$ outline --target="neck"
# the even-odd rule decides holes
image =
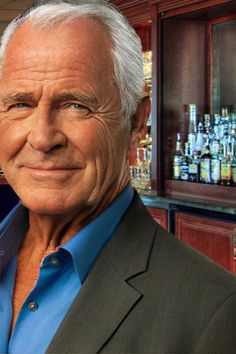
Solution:
[[[34,249],[36,246],[45,249],[54,249],[67,242],[68,241],[85,226],[88,224],[104,211],[118,195],[121,191],[116,190],[106,195],[96,207],[92,206],[78,208],[74,211],[67,214],[40,214],[29,211],[29,227],[27,235],[27,238]]]

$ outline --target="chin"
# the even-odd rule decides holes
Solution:
[[[76,209],[76,205],[75,204],[74,206],[72,202],[67,202],[60,193],[57,193],[57,195],[50,195],[50,193],[45,192],[44,195],[39,195],[41,194],[36,195],[32,193],[31,195],[30,193],[26,196],[24,195],[20,196],[21,203],[28,209],[33,213],[40,214],[54,215],[59,214],[65,214],[70,212],[74,209]]]
[[[35,214],[48,215],[55,215],[64,214],[68,212],[65,208],[57,205],[57,206],[50,203],[43,203],[43,204],[36,202],[38,203],[33,202],[21,201],[22,205],[23,205],[31,212]]]

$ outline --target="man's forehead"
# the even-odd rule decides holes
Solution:
[[[41,24],[37,24],[35,21],[27,20],[20,25],[15,31],[11,37],[9,43],[16,41],[21,41],[21,45],[28,44],[29,39],[33,38],[37,38],[40,42],[42,37],[44,40],[51,37],[55,37],[54,40],[59,43],[65,39],[72,38],[74,42],[78,45],[82,42],[86,41],[89,38],[87,45],[88,46],[91,40],[97,43],[103,42],[104,48],[107,43],[111,44],[110,37],[107,31],[105,26],[98,20],[94,18],[80,17],[79,18],[69,21],[62,19],[52,23],[48,26]],[[31,43],[36,46],[37,46],[37,43]],[[57,35],[60,34],[60,37]]]
[[[10,72],[12,68],[19,70],[26,64],[30,70],[34,66],[38,66],[46,72],[53,71],[55,66],[61,65],[69,69],[74,69],[78,63],[79,70],[91,72],[103,71],[104,73],[113,71],[113,62],[111,48],[111,41],[104,28],[99,22],[89,19],[80,19],[70,23],[62,24],[64,23],[57,24],[55,28],[42,29],[28,22],[23,23],[16,31],[13,35],[6,49],[3,65],[3,69],[8,64]]]

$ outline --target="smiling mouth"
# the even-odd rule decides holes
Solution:
[[[58,171],[75,170],[80,168],[78,167],[48,167],[32,166],[22,166],[23,168],[34,171],[43,171],[47,172]]]
[[[73,173],[73,172],[83,169],[79,167],[72,167],[56,166],[52,167],[32,166],[22,166],[23,169],[28,173],[36,177],[44,178],[47,177],[67,177]]]

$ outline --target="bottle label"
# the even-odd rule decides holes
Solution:
[[[202,182],[209,183],[211,182],[210,173],[210,159],[203,159],[201,160],[200,169],[200,179]]]
[[[182,165],[181,168],[181,180],[183,180],[187,181],[189,176],[188,171],[188,165],[186,164],[184,165]]]
[[[179,165],[174,165],[173,168],[173,178],[176,179],[180,179],[181,177],[181,166]]]
[[[231,180],[232,173],[232,169],[230,164],[222,164],[221,169],[221,179],[224,180]]]
[[[197,174],[198,168],[197,164],[192,163],[190,164],[189,165],[189,173],[192,174]]]
[[[181,164],[183,159],[182,156],[175,156],[173,162],[173,179],[181,179]]]
[[[220,181],[220,161],[216,159],[212,159],[211,162],[211,177],[212,181],[216,183]]]

